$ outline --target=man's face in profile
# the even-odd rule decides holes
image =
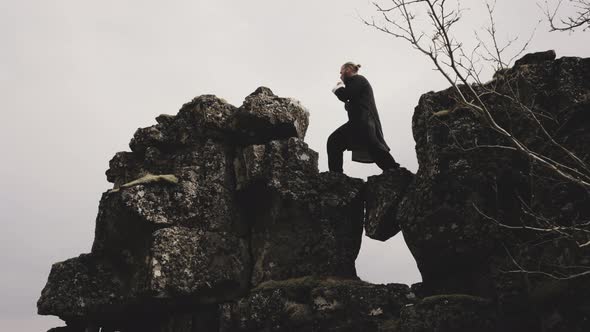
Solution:
[[[343,66],[342,66],[340,70],[340,79],[343,80],[346,78],[350,77],[352,73],[352,70],[350,68]]]

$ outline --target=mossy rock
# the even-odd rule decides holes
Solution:
[[[345,284],[349,285],[364,284],[369,284],[365,282],[357,279],[350,279],[334,277],[303,276],[305,277],[293,278],[284,280],[274,281],[276,280],[271,280],[263,282],[254,288],[253,290],[259,290],[277,288],[291,288],[296,287],[298,288],[305,287],[305,288],[322,286],[341,285]]]
[[[440,295],[435,295],[423,298],[421,304],[426,306],[430,305],[434,305],[438,303],[469,303],[481,305],[489,305],[491,302],[491,300],[484,298],[479,297],[466,294],[438,294]]]
[[[427,297],[413,305],[407,305],[402,309],[400,327],[400,331],[409,332],[428,332],[432,331],[447,332],[470,332],[474,331],[487,332],[496,331],[496,313],[492,301],[484,298],[463,294],[444,294]]]

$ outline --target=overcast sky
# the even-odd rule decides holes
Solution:
[[[343,106],[330,91],[338,79],[340,65],[348,60],[362,63],[361,71],[373,86],[386,140],[398,162],[415,173],[417,166],[411,129],[411,116],[421,94],[448,86],[427,61],[405,43],[363,25],[357,15],[368,17],[373,13],[369,0],[301,0],[199,1],[53,0],[0,0],[0,97],[2,117],[0,135],[2,182],[0,188],[0,205],[3,229],[0,235],[0,331],[42,331],[61,324],[57,318],[36,316],[36,302],[45,283],[52,264],[90,251],[100,195],[111,186],[104,175],[109,159],[118,151],[128,150],[128,142],[137,128],[155,124],[154,118],[161,113],[175,114],[182,104],[201,94],[216,94],[238,107],[246,96],[260,86],[270,87],[277,95],[299,99],[310,111],[310,125],[306,139],[311,148],[320,153],[320,171],[327,171],[325,143],[329,134],[347,120]],[[400,235],[384,243],[365,238],[356,266],[360,277],[367,281],[413,283],[421,280],[416,266]],[[501,38],[529,35],[542,15],[534,0],[519,1],[498,0],[497,19]],[[558,56],[590,56],[589,32],[576,34],[548,33],[546,23],[541,23],[529,51],[556,49]],[[473,41],[473,29],[481,27],[487,18],[478,1],[470,1],[459,37]],[[344,170],[351,176],[362,178],[381,173],[376,166],[350,162],[350,152],[346,152]]]

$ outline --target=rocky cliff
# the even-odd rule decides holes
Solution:
[[[304,141],[310,114],[298,101],[274,95],[269,88],[259,87],[237,108],[212,95],[199,96],[183,106],[176,115],[159,115],[154,126],[138,129],[130,143],[130,152],[116,153],[105,175],[115,186],[101,196],[92,252],[54,264],[37,305],[39,314],[59,316],[68,325],[50,331],[188,331],[590,331],[590,256],[588,250],[590,210],[589,188],[564,180],[521,152],[510,148],[510,142],[484,124],[480,116],[459,102],[456,89],[426,93],[418,102],[412,124],[419,166],[417,174],[401,169],[370,177],[367,182],[336,173],[318,171],[318,155]],[[497,121],[519,140],[570,168],[566,148],[587,163],[590,158],[590,59],[560,58],[549,52],[524,56],[513,68],[497,73],[482,96]],[[357,278],[354,263],[360,247],[363,226],[368,236],[384,241],[402,231],[423,276],[423,284],[369,284]],[[519,102],[510,101],[516,87]]]

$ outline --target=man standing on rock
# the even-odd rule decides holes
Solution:
[[[352,161],[367,163],[376,163],[383,171],[400,168],[389,152],[389,148],[384,139],[382,129],[371,86],[366,78],[358,73],[361,64],[346,62],[340,69],[341,80],[332,91],[345,105],[349,120],[330,135],[327,141],[328,162],[330,171],[343,173],[343,151],[352,150]]]

